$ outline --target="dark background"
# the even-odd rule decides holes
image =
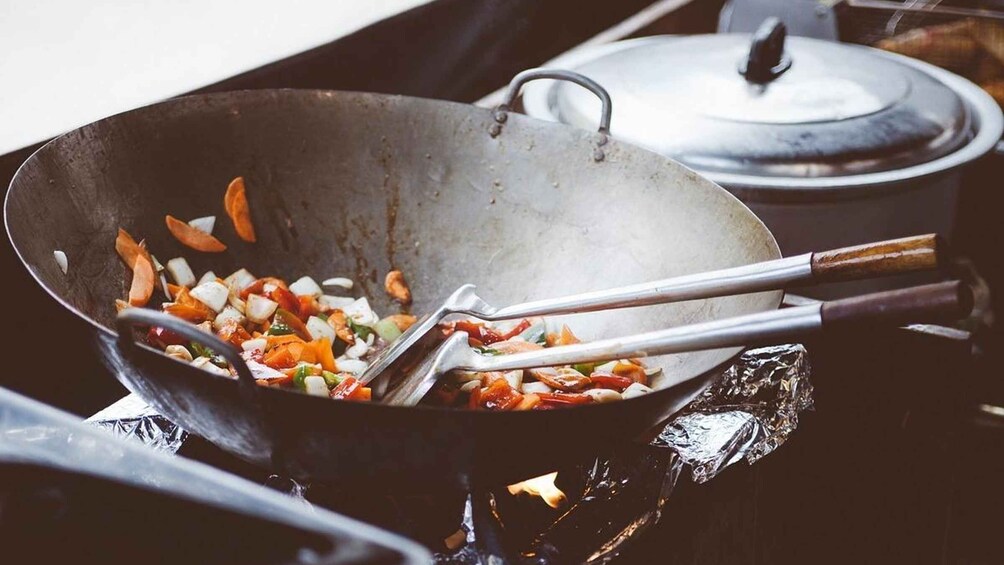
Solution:
[[[707,485],[685,487],[672,499],[662,523],[624,556],[627,562],[733,563],[880,562],[939,563],[1004,563],[1000,533],[1004,526],[1004,443],[999,426],[976,416],[971,407],[981,402],[1004,402],[1001,391],[1000,332],[983,329],[975,339],[981,356],[969,357],[970,346],[902,334],[831,341],[811,348],[817,388],[817,411],[806,416],[790,443],[752,468],[741,463]],[[518,71],[540,64],[645,7],[649,0],[583,3],[569,0],[438,0],[317,49],[207,87],[201,91],[283,87],[340,89],[396,93],[471,102],[502,86]],[[36,286],[5,241],[0,258],[8,307],[2,337],[7,349],[0,384],[82,415],[88,415],[126,393],[97,363],[81,335],[82,324],[64,313]],[[1002,288],[1004,259],[997,246],[1003,239],[999,196],[1002,162],[991,156],[968,173],[961,203],[957,251],[971,258],[992,289]],[[697,0],[655,29],[700,33],[713,32],[720,1]],[[35,148],[0,157],[0,182],[5,188],[17,167]],[[60,365],[52,366],[53,345],[58,340]]]

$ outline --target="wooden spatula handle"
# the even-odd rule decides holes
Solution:
[[[814,278],[822,282],[867,278],[873,276],[935,269],[945,263],[945,245],[941,238],[935,234],[922,235],[814,253],[811,265]]]
[[[823,329],[838,329],[842,327],[865,327],[872,324],[881,325],[951,321],[957,320],[966,316],[971,312],[973,305],[973,295],[969,286],[958,281],[946,282],[872,294],[823,303],[821,311]]]

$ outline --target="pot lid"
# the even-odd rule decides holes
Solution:
[[[870,48],[797,37],[785,38],[783,24],[771,18],[754,36],[735,34],[645,38],[608,49],[575,69],[608,89],[613,103],[612,135],[668,155],[701,172],[772,177],[834,177],[888,171],[928,162],[955,151],[970,139],[972,131],[969,108],[958,94],[929,73]],[[598,99],[582,88],[563,82],[552,84],[547,95],[548,110],[561,121],[594,130],[600,111]]]

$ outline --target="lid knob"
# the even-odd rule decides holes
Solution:
[[[786,29],[783,23],[776,17],[768,17],[759,27],[753,36],[749,54],[746,60],[740,62],[738,71],[745,77],[748,82],[761,85],[771,82],[789,69],[792,63],[790,57],[785,53],[784,46],[786,35]]]

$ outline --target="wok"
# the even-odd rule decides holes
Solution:
[[[350,276],[382,316],[398,310],[382,292],[382,276],[392,268],[403,270],[411,284],[414,313],[424,313],[462,283],[475,283],[485,298],[503,304],[598,289],[779,258],[778,245],[760,220],[728,192],[668,158],[592,132],[510,113],[505,105],[491,111],[463,104],[379,94],[323,91],[260,90],[183,97],[104,119],[59,137],[34,153],[14,176],[4,209],[9,237],[28,270],[54,298],[93,327],[91,334],[107,366],[125,386],[188,430],[249,461],[301,479],[344,480],[406,490],[471,487],[517,481],[628,440],[686,404],[738,350],[734,348],[653,358],[664,370],[655,393],[628,401],[565,410],[495,413],[340,402],[275,389],[243,390],[235,380],[209,375],[116,334],[114,300],[126,295],[130,277],[113,250],[119,226],[144,239],[161,260],[184,255],[196,271],[226,274],[244,266],[259,276]],[[783,293],[776,291],[562,318],[586,341],[777,308]],[[163,227],[165,213],[184,218],[222,214],[222,195],[230,178],[245,177],[259,243],[241,243],[226,220],[218,221],[216,234],[230,246],[224,254],[201,254],[180,246]],[[584,77],[571,77],[605,100],[602,124],[610,124],[609,101],[602,89]],[[55,248],[67,253],[70,269],[65,276],[52,258]],[[65,359],[56,370],[72,374],[72,359]],[[510,90],[539,75],[523,73]]]

